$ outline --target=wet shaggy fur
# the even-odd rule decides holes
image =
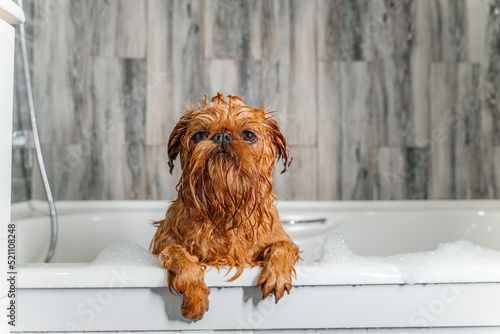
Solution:
[[[272,175],[276,161],[282,160],[285,166],[283,173],[289,167],[291,159],[285,139],[276,121],[266,111],[245,105],[241,99],[235,96],[227,96],[227,102],[223,95],[219,94],[210,101],[205,98],[196,102],[197,106],[188,108],[171,133],[168,146],[169,168],[172,173],[174,160],[179,156],[182,172],[177,188],[178,198],[168,210],[165,219],[155,223],[158,228],[151,245],[152,253],[158,255],[160,264],[168,270],[168,285],[183,296],[182,312],[183,316],[194,321],[201,319],[209,306],[208,296],[211,291],[204,282],[204,272],[207,266],[237,268],[236,273],[230,280],[238,278],[246,267],[262,266],[257,285],[262,287],[263,299],[274,293],[276,302],[287,292],[291,290],[295,264],[299,258],[299,250],[283,229],[275,204],[276,196],[274,192]],[[222,135],[226,140],[221,142]]]

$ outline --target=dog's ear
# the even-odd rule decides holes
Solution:
[[[187,129],[188,122],[186,120],[184,115],[176,125],[172,131],[169,138],[168,147],[168,160],[169,171],[172,175],[174,166],[173,162],[176,158],[180,152],[182,144],[182,140]]]
[[[276,120],[272,116],[268,114],[266,116],[265,123],[267,126],[270,133],[272,142],[274,146],[275,152],[276,160],[282,160],[284,165],[284,170],[280,173],[283,173],[287,171],[293,159],[290,154],[285,137],[282,133],[280,128]]]

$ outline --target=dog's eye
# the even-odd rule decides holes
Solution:
[[[203,131],[198,131],[200,132],[196,132],[192,137],[192,140],[196,143],[198,143],[202,141],[208,137],[208,136],[207,132]]]
[[[249,131],[246,131],[242,133],[242,139],[247,143],[254,143],[257,139],[257,138],[254,133],[253,133]]]

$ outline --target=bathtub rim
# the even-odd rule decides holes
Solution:
[[[365,265],[361,268],[348,265],[333,265],[322,263],[299,263],[295,267],[298,277],[292,280],[294,286],[332,286],[389,285],[410,286],[426,284],[465,284],[488,283],[500,283],[500,268],[498,263],[460,264],[450,264],[432,267],[436,276],[451,277],[450,271],[455,273],[454,279],[442,279],[430,281],[425,280],[414,283],[405,282],[395,266],[387,264],[375,264]],[[91,266],[87,263],[30,263],[17,267],[18,283],[17,289],[35,289],[39,288],[50,289],[96,288],[160,288],[167,287],[167,271],[160,267],[148,266]],[[238,279],[231,282],[226,282],[235,271],[229,272],[225,269],[209,268],[205,274],[205,283],[212,288],[251,287],[255,287],[260,271],[259,267],[246,269]],[[471,279],[470,272],[481,272],[481,278]],[[120,281],[117,277],[127,277],[126,282]]]
[[[322,201],[282,201],[278,203],[278,209],[295,211],[320,209],[324,211],[355,211],[359,212],[380,211],[401,211],[406,209],[436,211],[500,211],[500,201],[494,200],[454,201],[354,201],[344,202]],[[116,267],[95,267],[91,270],[99,270],[93,274],[88,267],[88,263],[58,263],[44,264],[31,263],[18,266],[19,288],[68,288],[107,287],[105,277],[111,277]],[[413,285],[403,281],[396,267],[386,264],[379,264],[369,267],[373,270],[352,272],[352,267],[333,266],[326,264],[313,263],[314,276],[308,273],[311,269],[311,264],[298,262],[297,267],[299,277],[293,283],[298,286],[325,285],[361,285],[384,284]],[[56,203],[60,215],[96,212],[106,212],[111,210],[136,211],[167,209],[172,201],[141,201],[119,200],[117,201],[61,201]],[[488,274],[480,279],[470,279],[470,274],[463,276],[458,275],[456,279],[449,279],[436,282],[419,282],[414,284],[465,283],[500,283],[500,266],[496,263],[471,264],[466,267],[466,274],[486,270]],[[205,276],[207,284],[212,287],[242,287],[255,286],[260,268],[245,269],[244,274],[234,282],[226,282],[226,269],[221,269],[220,273],[215,269],[208,271]],[[151,267],[117,266],[138,273],[145,270],[149,272],[148,278],[140,274],[126,287],[166,287],[166,272],[160,268]],[[48,215],[47,202],[36,200],[13,204],[12,217],[19,219]],[[464,269],[464,264],[456,265],[451,264],[435,270],[450,270],[455,273]],[[333,274],[337,279],[330,279]]]
[[[286,210],[291,209],[295,210],[320,209],[328,211],[355,211],[359,212],[376,211],[387,211],[418,210],[441,211],[445,210],[464,211],[500,211],[500,200],[486,200],[478,199],[476,200],[393,200],[376,201],[372,200],[362,201],[293,201],[281,200],[277,202],[278,209]],[[57,208],[59,214],[74,214],[76,208],[83,212],[95,211],[98,212],[107,211],[111,209],[118,209],[130,211],[139,211],[147,209],[153,209],[168,208],[174,200],[89,200],[69,201],[56,201]],[[48,214],[48,205],[46,201],[40,200],[30,200],[11,204],[11,212],[12,218],[24,218],[28,215],[37,214]]]

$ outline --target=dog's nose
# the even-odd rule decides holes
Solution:
[[[216,143],[222,144],[231,142],[232,141],[232,137],[229,133],[223,132],[219,132],[211,139]]]

